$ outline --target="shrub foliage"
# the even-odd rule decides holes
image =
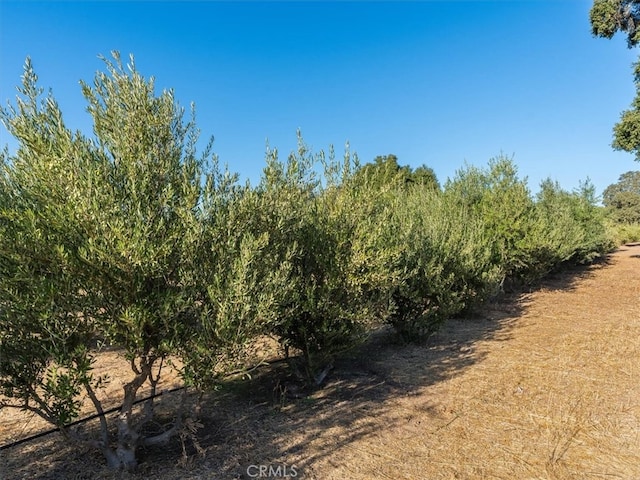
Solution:
[[[20,145],[14,154],[3,151],[0,169],[0,388],[3,406],[31,410],[58,427],[68,439],[88,443],[103,453],[111,469],[135,469],[137,448],[164,442],[182,432],[187,406],[178,407],[174,419],[151,435],[145,426],[154,420],[153,398],[137,414],[133,406],[145,384],[155,393],[164,362],[178,359],[184,383],[197,389],[212,388],[225,372],[246,366],[245,346],[262,334],[275,337],[290,356],[295,371],[310,384],[320,384],[335,355],[356,344],[377,325],[390,324],[404,340],[424,340],[447,319],[496,294],[505,283],[533,281],[564,264],[591,262],[612,247],[593,187],[586,182],[579,191],[569,193],[547,180],[534,198],[511,159],[503,156],[491,160],[487,168],[465,167],[442,188],[430,167],[400,167],[393,154],[361,167],[347,147],[343,160],[336,160],[333,150],[313,154],[298,133],[298,148],[282,162],[276,150],[268,150],[263,176],[257,186],[239,184],[235,175],[221,168],[209,145],[201,156],[196,153],[198,134],[193,114],[186,120],[171,91],[154,92],[154,81],[139,74],[132,57],[126,67],[116,52],[91,84],[81,83],[94,126],[92,137],[67,129],[53,94],[44,95],[29,59],[16,103],[2,110],[1,120]],[[112,426],[103,412],[100,391],[109,378],[95,376],[92,367],[101,345],[117,346],[130,363],[132,372],[123,387],[121,408]],[[89,397],[101,419],[99,436],[87,439],[66,426],[79,414],[82,396]]]

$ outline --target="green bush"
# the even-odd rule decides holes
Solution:
[[[617,246],[635,242],[640,242],[640,224],[627,224],[608,221],[606,224],[607,233],[613,244]]]
[[[387,300],[386,322],[390,323],[402,338],[409,341],[422,340],[435,331],[443,321],[482,299],[495,288],[498,280],[497,270],[491,263],[491,244],[485,233],[481,220],[473,216],[467,208],[436,191],[419,188],[395,190],[388,200],[387,208],[381,211],[375,220],[380,228],[371,239],[376,245],[370,260],[379,278],[378,285],[380,297]]]
[[[116,53],[113,61],[105,61],[107,72],[98,72],[92,86],[82,84],[93,120],[95,141],[67,129],[52,94],[43,98],[31,62],[27,61],[17,105],[2,110],[2,121],[18,142],[17,154],[0,156],[0,393],[9,398],[8,405],[32,411],[61,429],[62,435],[100,449],[112,469],[135,469],[137,448],[161,443],[182,432],[184,411],[179,408],[160,434],[146,426],[154,421],[153,400],[147,400],[140,414],[133,407],[144,384],[154,393],[165,361],[177,355],[185,365],[182,373],[188,383],[205,387],[231,363],[243,343],[258,331],[256,319],[269,323],[287,276],[286,264],[272,262],[263,255],[267,238],[243,230],[244,221],[252,218],[252,193],[236,185],[235,177],[220,170],[207,153],[196,158],[197,131],[193,119],[186,123],[171,91],[155,95],[153,81],[144,79],[136,70],[133,58],[126,70]],[[106,418],[98,392],[108,379],[93,375],[94,346],[104,342],[120,348],[131,365],[130,377],[125,379],[121,407],[116,419]],[[101,420],[95,439],[82,437],[65,425],[78,415],[82,395],[90,398]]]
[[[532,225],[527,244],[527,250],[530,260],[526,274],[526,279],[528,283],[535,281],[557,268],[560,264],[570,261],[575,255],[577,246],[583,242],[584,236],[583,228],[574,219],[574,209],[575,197],[561,189],[559,185],[550,180],[546,180],[541,183],[541,187],[536,199],[535,207],[531,217]]]
[[[587,182],[582,185],[579,190],[571,193],[562,189],[557,182],[546,180],[541,183],[540,190],[537,195],[532,220],[533,224],[528,242],[528,251],[531,259],[526,277],[529,282],[535,281],[566,263],[590,263],[611,249],[611,242],[604,225],[604,210],[597,206],[593,187]]]
[[[491,239],[492,249],[492,264],[500,268],[503,279],[520,279],[526,275],[531,260],[527,247],[527,242],[531,233],[534,204],[525,180],[518,179],[516,166],[510,158],[500,156],[490,160],[488,169],[480,169],[476,167],[468,167],[457,172],[453,180],[448,182],[445,188],[446,194],[458,199],[483,221],[486,236]]]
[[[283,258],[277,258],[272,252],[272,240],[266,228],[256,228],[255,224],[265,206],[255,191],[247,186],[239,187],[226,175],[218,175],[217,179],[210,178],[208,191],[213,193],[206,197],[202,205],[203,214],[199,226],[201,230],[201,241],[190,252],[185,264],[195,263],[191,279],[197,291],[197,304],[202,311],[192,335],[182,341],[178,346],[184,366],[183,375],[187,382],[201,388],[210,388],[218,382],[220,376],[231,370],[241,369],[246,366],[246,346],[277,321],[277,308],[290,293],[291,286],[289,282],[292,266]]]
[[[325,367],[337,353],[354,345],[364,332],[362,308],[349,271],[351,263],[351,241],[358,219],[343,201],[344,193],[340,191],[340,185],[325,177],[323,186],[314,169],[325,162],[327,169],[340,169],[332,157],[325,161],[324,153],[310,154],[299,133],[297,152],[290,155],[285,164],[278,160],[277,151],[268,152],[267,165],[261,182],[255,191],[261,203],[257,228],[267,233],[269,239],[268,254],[289,266],[286,293],[276,307],[276,321],[267,329],[279,338],[286,351],[291,347],[302,352],[296,366],[307,380],[313,381],[319,370]],[[348,175],[350,158],[347,153],[344,164],[344,175]]]
[[[483,220],[486,235],[493,240],[492,263],[501,270],[503,282],[528,284],[535,281],[565,262],[587,263],[593,261],[612,247],[604,225],[604,210],[596,205],[594,187],[587,182],[576,192],[568,193],[549,180],[543,182],[536,199],[532,197],[525,181],[518,178],[517,171],[512,159],[501,156],[490,161],[487,169],[469,167],[458,172],[455,178],[446,185],[445,194],[457,198]]]
[[[590,263],[596,260],[614,248],[614,244],[608,235],[606,224],[606,210],[597,205],[597,198],[595,192],[595,187],[587,180],[581,184],[579,188],[572,193],[572,211],[575,222],[579,225],[583,232],[583,237],[582,241],[576,245],[574,255],[571,260],[576,263],[583,264]]]

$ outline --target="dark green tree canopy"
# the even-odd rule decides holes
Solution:
[[[619,31],[627,35],[627,44],[629,48],[636,46],[640,40],[640,1],[632,0],[594,0],[590,15],[592,30],[594,35],[610,39]],[[623,111],[619,122],[614,126],[612,147],[616,150],[627,151],[636,155],[636,161],[640,161],[640,61],[634,64],[634,78],[637,92],[630,109]]]
[[[401,186],[412,184],[423,185],[433,189],[440,190],[440,185],[434,170],[424,164],[414,170],[408,165],[401,166],[398,162],[398,156],[391,154],[382,156],[377,156],[373,161],[362,166],[356,173],[356,177],[374,187],[379,188],[384,186],[393,185]]]
[[[613,218],[620,223],[640,223],[640,171],[629,171],[620,176],[618,182],[607,187],[603,194],[603,203],[609,210]]]
[[[640,40],[640,31],[638,28],[640,25],[640,2],[633,0],[595,0],[590,13],[590,18],[593,35],[610,39],[619,31],[623,32],[627,34],[627,42],[629,47],[636,46]]]
[[[432,188],[440,190],[440,185],[436,175],[433,169],[425,165],[421,165],[413,171],[411,177],[411,181],[416,184],[419,184],[434,187]]]

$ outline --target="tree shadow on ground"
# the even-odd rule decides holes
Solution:
[[[226,381],[219,391],[205,395],[196,444],[189,439],[173,441],[169,446],[146,449],[140,452],[141,463],[138,473],[126,474],[105,471],[101,455],[92,451],[84,451],[65,444],[57,434],[3,452],[0,461],[0,477],[6,479],[138,479],[253,479],[260,466],[270,466],[281,475],[266,478],[293,478],[291,468],[295,467],[296,478],[317,479],[314,468],[319,462],[341,462],[342,455],[355,440],[373,435],[402,421],[402,415],[394,411],[400,399],[420,394],[424,388],[460,374],[471,366],[483,361],[488,352],[476,350],[475,345],[481,340],[506,341],[511,338],[511,331],[528,308],[531,292],[537,290],[573,290],[580,281],[590,278],[596,270],[607,267],[611,260],[605,259],[588,267],[570,267],[551,274],[537,285],[524,291],[507,293],[485,304],[465,318],[452,319],[422,345],[400,344],[389,329],[382,328],[372,333],[366,342],[337,359],[322,389],[293,398],[295,384],[283,361],[258,370],[250,377]],[[170,394],[162,402],[176,402],[179,394]],[[384,415],[384,426],[379,420]]]

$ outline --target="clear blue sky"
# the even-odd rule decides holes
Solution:
[[[333,143],[340,155],[347,139],[363,163],[383,154],[395,153],[401,164],[432,166],[442,183],[466,162],[480,166],[501,152],[514,156],[522,176],[527,176],[534,192],[540,180],[549,176],[571,190],[589,175],[600,192],[626,171],[640,169],[630,154],[611,151],[612,127],[634,98],[631,63],[637,59],[637,52],[628,50],[622,36],[611,41],[591,37],[588,15],[592,0],[378,2],[226,2],[38,2],[1,0],[0,5],[0,101],[13,100],[26,55],[30,55],[43,86],[52,89],[71,128],[92,132],[78,81],[89,80],[103,66],[97,55],[119,50],[125,58],[133,52],[138,69],[146,76],[155,76],[157,89],[173,88],[182,106],[196,103],[198,125],[205,137],[215,135],[215,151],[230,169],[255,182],[263,169],[266,140],[285,157],[295,147],[297,127],[315,152]],[[0,127],[0,145],[13,144],[7,133]]]

